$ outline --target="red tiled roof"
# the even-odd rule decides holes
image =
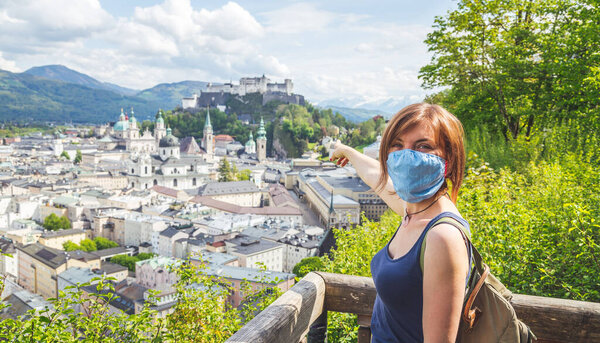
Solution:
[[[221,134],[214,136],[214,140],[217,141],[221,140],[222,141],[234,141],[234,138],[232,136],[224,134]]]
[[[150,189],[158,193],[175,198],[177,198],[178,191],[174,189],[162,186],[156,185]]]

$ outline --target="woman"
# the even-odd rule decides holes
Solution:
[[[460,215],[455,205],[464,174],[465,158],[462,126],[458,119],[440,106],[421,103],[407,106],[399,112],[390,120],[382,137],[378,161],[342,144],[338,144],[332,154],[331,160],[342,166],[350,162],[364,182],[374,189],[393,211],[404,216],[401,224],[388,244],[374,256],[371,262],[371,270],[377,292],[371,324],[372,342],[455,342],[470,264],[469,252],[462,231],[451,224],[432,225],[436,220],[443,217],[452,217],[468,228],[468,224]],[[426,244],[423,271],[420,264],[421,245],[424,239]]]

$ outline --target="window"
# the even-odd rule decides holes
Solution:
[[[157,185],[157,180],[155,179],[154,178],[153,185]]]
[[[144,173],[147,174],[148,172],[148,168],[149,167],[145,166],[145,169]]]
[[[134,188],[135,187],[134,182],[132,182],[131,187]]]
[[[173,182],[173,186],[176,187],[177,187],[178,181],[177,183],[177,179],[174,179]]]
[[[193,178],[192,181],[192,185],[195,186],[196,186],[196,178]]]
[[[131,171],[132,174],[134,174],[134,168],[132,168]]]

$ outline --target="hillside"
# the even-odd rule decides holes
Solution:
[[[171,83],[162,83],[148,89],[143,90],[136,94],[137,97],[151,101],[159,102],[164,109],[172,109],[178,106],[181,106],[181,99],[184,97],[191,97],[194,93],[199,95],[201,90],[205,89],[208,82],[198,81],[181,81],[183,82]]]
[[[43,78],[24,73],[18,74],[0,70],[0,120],[7,121],[43,121],[89,123],[99,123],[114,120],[120,114],[120,109],[133,107],[140,119],[153,117],[161,104],[140,98],[122,95],[111,91],[91,88],[77,84]]]
[[[26,74],[69,83],[77,84],[91,88],[112,91],[124,95],[132,96],[140,92],[138,90],[122,87],[111,83],[101,82],[85,74],[76,71],[61,65],[48,65],[44,66],[33,67],[23,72]]]

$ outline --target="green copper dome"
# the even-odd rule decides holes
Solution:
[[[124,131],[128,129],[129,128],[129,124],[127,121],[123,120],[121,121],[119,121],[114,125],[113,130],[116,131]]]

